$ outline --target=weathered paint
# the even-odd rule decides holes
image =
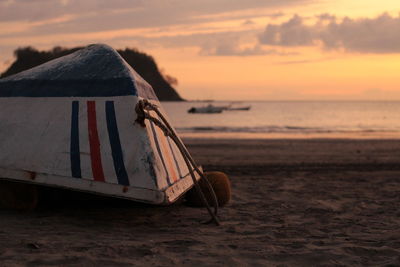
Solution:
[[[100,150],[100,144],[97,127],[96,110],[96,101],[87,101],[88,128],[89,133],[91,162],[93,176],[94,180],[99,181],[105,181]]]
[[[81,178],[81,168],[80,157],[79,136],[79,101],[72,101],[71,122],[71,127],[70,148],[71,170],[71,176],[77,178]]]
[[[129,67],[117,53],[104,46],[96,47],[91,46],[79,54],[65,57],[9,78],[0,81],[0,170],[2,178],[90,192],[157,204],[167,204],[174,201],[193,185],[185,163],[175,144],[171,142],[147,120],[145,128],[135,123],[136,118],[135,107],[139,99],[145,98],[158,105],[152,88]],[[118,84],[107,83],[96,92],[98,78],[117,82],[121,78],[130,78],[129,86]],[[104,65],[85,66],[96,58],[101,58]],[[113,70],[107,71],[113,66],[120,71]],[[61,83],[68,77],[68,83]],[[81,56],[87,57],[79,62]],[[96,76],[96,67],[100,69]],[[79,72],[92,71],[89,74]],[[78,95],[75,88],[80,88]],[[57,84],[63,88],[53,87]]]
[[[106,113],[108,133],[111,147],[112,151],[112,155],[113,159],[115,172],[118,179],[118,183],[124,185],[130,185],[124,162],[122,152],[121,142],[120,141],[118,128],[116,118],[115,110],[114,106],[114,102],[110,101],[106,101]]]

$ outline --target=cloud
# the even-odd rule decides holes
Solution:
[[[156,22],[164,25],[170,21],[178,22],[188,18],[197,17],[203,15],[209,15],[253,9],[273,8],[291,6],[316,1],[314,0],[211,0],[120,0],[84,0],[86,1],[77,0],[0,0],[0,21],[17,21],[24,20],[33,21],[55,17],[67,14],[82,14],[93,13],[99,15],[113,13],[117,15],[122,15],[128,13],[136,16],[131,16],[129,21],[139,23],[143,20],[147,23]],[[98,17],[96,21],[101,21],[102,17]]]
[[[317,63],[322,62],[323,62],[327,61],[332,60],[337,58],[332,58],[328,57],[328,58],[309,59],[301,60],[297,60],[281,61],[276,63],[276,64],[283,65],[303,64]]]
[[[305,46],[312,45],[314,40],[314,36],[313,27],[310,27],[304,24],[302,17],[296,15],[289,20],[279,25],[272,24],[268,24],[264,32],[260,37],[260,42],[263,44],[273,45],[288,46]]]
[[[243,57],[248,56],[271,55],[285,56],[288,55],[294,55],[294,53],[289,53],[285,51],[279,51],[283,49],[268,49],[257,43],[257,30],[246,30],[248,31],[234,32],[222,32],[198,35],[186,36],[186,41],[182,40],[178,42],[186,45],[197,46],[201,48],[199,54],[203,56],[238,56]],[[173,43],[178,43],[175,36],[171,38],[175,39]]]
[[[200,52],[201,55],[210,56],[246,56],[267,55],[267,54],[282,55],[277,50],[271,49],[265,49],[260,46],[261,45],[257,45],[250,47],[246,47],[242,48],[237,45],[229,43],[224,43],[226,44],[222,44],[215,46],[217,47],[211,47],[203,48]]]
[[[255,23],[250,19],[248,19],[241,24],[243,25],[254,25]]]
[[[316,22],[307,25],[305,18],[296,15],[287,21],[280,24],[268,24],[264,31],[259,37],[259,42],[265,45],[291,47],[298,46],[320,46],[324,49],[329,50],[343,50],[348,52],[369,53],[400,53],[400,15],[397,17],[386,13],[374,18],[351,18],[347,17],[339,19],[333,15],[327,14],[316,16]]]
[[[268,49],[258,44],[241,44],[241,40],[233,41],[229,41],[225,40],[217,43],[203,45],[201,50],[199,54],[205,56],[238,56],[243,57],[248,56],[271,55],[281,56],[298,55],[298,53],[290,52],[280,51],[276,49]]]
[[[320,0],[175,0],[71,0],[0,0],[0,50],[4,51],[4,46],[10,46],[14,48],[24,45],[32,45],[36,47],[46,49],[55,45],[83,45],[89,42],[104,42],[112,44],[131,42],[138,43],[142,40],[153,46],[172,46],[179,47],[185,44],[201,48],[206,47],[208,42],[215,42],[205,37],[221,39],[230,32],[240,35],[245,35],[252,30],[253,40],[260,30],[260,26],[257,19],[264,18],[278,18],[285,15],[281,12],[276,12],[291,6],[310,4]],[[266,53],[257,47],[252,49],[248,48],[241,50],[234,49],[230,53],[246,55],[261,53]],[[227,49],[216,49],[222,51]]]
[[[204,0],[200,1],[196,0],[89,0],[82,1],[78,0],[0,0],[0,37],[21,37],[23,38],[40,36],[66,34],[87,33],[127,29],[159,28],[192,25],[221,22],[227,24],[233,20],[244,21],[253,19],[257,17],[265,17],[274,18],[284,15],[280,12],[272,12],[278,8],[302,4],[318,0]],[[1,28],[11,29],[4,32]]]

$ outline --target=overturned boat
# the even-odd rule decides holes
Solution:
[[[190,189],[202,175],[194,164],[190,163],[187,151],[170,125],[151,86],[136,73],[113,48],[105,45],[91,45],[72,54],[54,60],[18,74],[0,80],[0,179],[63,188],[150,203],[164,205],[172,203]]]

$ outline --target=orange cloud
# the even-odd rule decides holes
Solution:
[[[265,30],[260,36],[260,42],[266,45],[291,47],[298,46],[316,46],[320,45],[323,49],[332,50],[330,49],[343,50],[348,52],[371,53],[400,53],[400,47],[400,16],[394,17],[386,13],[374,18],[354,18],[346,17],[341,20],[332,15],[326,14],[317,17],[317,21],[310,25],[306,24],[304,18],[296,15],[289,20],[280,24],[268,24]]]

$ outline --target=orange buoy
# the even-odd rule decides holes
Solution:
[[[37,205],[38,201],[38,196],[37,187],[34,185],[15,182],[5,181],[0,181],[0,208],[12,209],[19,210],[30,210],[34,209]]]
[[[231,196],[231,185],[228,176],[222,172],[215,171],[213,172],[205,172],[204,175],[210,183],[214,191],[218,201],[219,206],[223,206],[227,204],[230,200]],[[205,206],[201,198],[198,194],[195,187],[187,192],[186,197],[187,204],[191,206],[201,207]],[[210,206],[214,205],[213,204],[213,199],[212,195],[207,186],[206,181],[200,178],[199,184]]]

